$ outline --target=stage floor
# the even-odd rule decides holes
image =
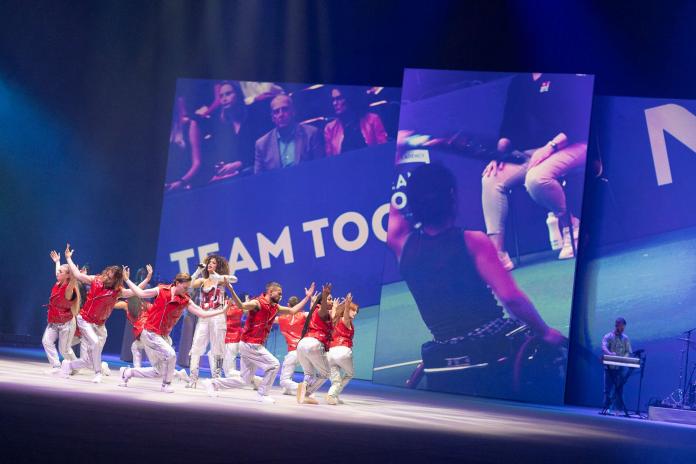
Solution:
[[[127,388],[119,387],[116,371],[101,384],[91,384],[91,374],[64,379],[44,373],[47,364],[30,357],[19,357],[19,350],[0,350],[0,407],[2,411],[3,456],[29,461],[53,459],[59,449],[58,460],[78,462],[97,456],[101,460],[158,458],[169,461],[222,462],[237,461],[272,462],[291,459],[381,462],[444,462],[456,459],[462,462],[598,462],[620,459],[631,462],[693,462],[696,457],[696,427],[649,422],[641,420],[599,416],[594,409],[540,406],[471,398],[388,387],[357,381],[350,384],[343,398],[346,405],[300,405],[274,387],[275,405],[258,404],[253,390],[226,390],[216,398],[207,397],[204,389],[187,390],[182,383],[175,383],[175,394],[160,393],[158,380],[133,379]]]

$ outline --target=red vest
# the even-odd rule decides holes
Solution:
[[[134,337],[137,341],[139,338],[144,326],[147,316],[147,310],[152,307],[151,303],[143,301],[141,305],[141,309],[139,314],[137,317],[133,317],[129,311],[126,311],[126,316],[128,320],[131,324]]]
[[[306,337],[314,338],[320,341],[326,349],[328,349],[332,328],[331,319],[325,320],[319,317],[319,306],[318,304],[311,316],[307,334]]]
[[[279,317],[279,327],[282,334],[286,338],[288,353],[295,350],[300,339],[306,318],[306,312],[299,312],[294,315],[288,314]]]
[[[354,328],[354,324],[352,322],[350,329],[346,326],[342,319],[333,327],[330,345],[330,347],[343,346],[351,348],[353,347]]]
[[[163,337],[168,336],[188,305],[190,300],[188,294],[174,296],[173,301],[172,296],[173,290],[171,285],[159,285],[159,293],[146,313],[145,323],[143,328],[149,332],[155,333]]]
[[[95,277],[92,283],[84,305],[79,313],[86,322],[99,325],[103,325],[110,316],[121,292],[121,288],[115,289],[105,288],[101,277]]]
[[[236,305],[232,304],[228,308],[226,312],[226,327],[225,343],[237,343],[240,341],[242,332],[241,321],[243,313],[243,310],[239,309]]]
[[[278,312],[278,305],[270,303],[265,296],[261,296],[256,299],[259,303],[259,309],[253,311],[249,311],[241,338],[242,342],[257,344],[264,344],[271,330],[275,317]]]
[[[47,317],[48,323],[65,323],[70,321],[74,317],[71,311],[72,301],[65,299],[65,291],[70,283],[71,282],[67,281],[61,285],[58,281],[53,286],[49,300]],[[74,299],[76,296],[76,289],[73,295]]]

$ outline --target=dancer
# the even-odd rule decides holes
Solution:
[[[348,293],[343,302],[339,304],[332,316],[333,326],[329,351],[327,356],[329,364],[331,385],[327,397],[327,403],[331,405],[342,404],[339,395],[347,385],[353,377],[354,373],[353,358],[352,348],[355,328],[353,322],[359,310],[358,305],[353,303],[352,293]]]
[[[60,254],[53,249],[49,255],[55,264],[56,282],[53,286],[49,300],[47,316],[47,325],[42,338],[42,343],[51,367],[49,373],[59,372],[61,365],[59,354],[65,359],[72,360],[77,359],[70,345],[75,331],[75,316],[79,309],[80,301],[75,279],[71,278],[69,266],[60,264]],[[56,350],[56,341],[58,341],[58,350]]]
[[[239,376],[240,372],[236,368],[236,359],[239,353],[239,343],[241,339],[242,331],[242,317],[244,312],[242,308],[236,305],[233,299],[230,299],[225,313],[226,319],[225,352],[223,364],[224,377]],[[248,295],[245,294],[241,297],[248,302]]]
[[[311,310],[302,333],[302,337],[297,346],[297,357],[304,370],[304,380],[297,387],[297,401],[301,404],[318,404],[317,400],[310,396],[318,390],[329,377],[330,371],[326,354],[332,330],[331,315],[331,309],[333,302],[333,298],[331,294],[332,285],[328,283],[323,286],[322,291]]]
[[[283,389],[283,394],[288,395],[296,395],[298,384],[292,380],[292,377],[297,365],[297,345],[301,338],[302,331],[306,320],[307,312],[301,311],[295,314],[288,314],[277,317],[280,331],[287,343],[287,353],[284,358],[280,373],[280,385]],[[292,307],[299,302],[299,297],[293,296],[288,299],[288,305]]]
[[[131,347],[131,351],[133,359],[133,367],[140,368],[142,364],[142,353],[144,350],[144,346],[140,340],[140,335],[143,329],[144,324],[147,317],[147,311],[151,306],[150,302],[139,300],[139,304],[137,306],[137,310],[124,301],[120,301],[115,305],[115,309],[124,309],[126,314],[126,318],[131,325],[134,338]]]
[[[210,366],[212,377],[220,377],[223,365],[225,350],[226,320],[224,313],[226,299],[225,286],[225,280],[221,278],[220,274],[225,275],[229,274],[229,268],[227,260],[222,256],[213,254],[206,257],[203,264],[198,268],[192,277],[192,287],[201,289],[199,306],[205,311],[224,309],[217,317],[198,320],[196,326],[190,351],[190,380],[186,388],[195,388],[199,377],[199,370],[200,358],[206,351],[208,344],[212,353],[213,362]]]
[[[260,297],[242,303],[232,288],[231,293],[235,304],[247,312],[247,317],[240,343],[241,367],[241,378],[216,378],[206,381],[205,385],[209,395],[216,396],[219,388],[237,388],[252,384],[256,368],[264,370],[263,378],[257,389],[258,401],[265,403],[276,403],[273,399],[268,395],[280,366],[278,360],[264,346],[276,317],[279,312],[294,314],[301,310],[308,301],[314,292],[315,286],[313,281],[309,288],[305,288],[305,297],[298,303],[291,307],[278,305],[282,298],[282,286],[276,282],[271,282],[266,285],[265,291]]]
[[[122,288],[123,278],[123,269],[119,266],[107,266],[99,276],[82,274],[72,260],[73,251],[68,242],[64,254],[73,278],[91,286],[85,302],[77,317],[77,325],[80,330],[81,336],[80,358],[76,360],[63,360],[61,367],[61,375],[67,379],[73,370],[91,366],[96,373],[91,382],[102,383],[102,368],[101,353],[107,337],[107,330],[104,324],[111,314],[118,299],[132,297],[133,291]],[[142,288],[146,286],[149,280],[145,280],[139,284]],[[104,370],[104,375],[109,375],[108,368]]]
[[[167,393],[174,393],[171,382],[176,373],[176,354],[171,345],[169,335],[185,309],[187,309],[202,319],[214,317],[224,313],[223,309],[205,311],[190,300],[188,290],[191,284],[191,276],[186,273],[180,273],[176,275],[172,284],[143,290],[129,280],[129,270],[126,266],[123,271],[123,277],[126,284],[133,293],[141,298],[155,298],[151,306],[146,313],[147,315],[140,337],[152,366],[147,368],[133,368],[123,367],[120,371],[120,385],[126,387],[130,378],[135,377],[149,378],[162,377],[161,391]]]

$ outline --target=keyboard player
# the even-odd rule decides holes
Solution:
[[[611,365],[604,365],[604,401],[603,412],[605,412],[615,405],[617,411],[622,411],[627,414],[625,405],[623,399],[623,387],[626,381],[628,374],[628,368],[626,367]],[[630,340],[624,332],[626,324],[626,320],[622,317],[618,317],[615,322],[615,326],[614,330],[606,334],[602,340],[602,350],[605,355],[609,355],[626,357],[631,355],[632,351]]]

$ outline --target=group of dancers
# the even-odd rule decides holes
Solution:
[[[330,378],[331,384],[325,401],[332,405],[342,404],[339,396],[353,376],[353,357],[354,319],[360,309],[349,292],[344,299],[332,298],[332,284],[324,284],[320,292],[315,292],[315,283],[309,284],[302,299],[291,297],[287,306],[280,305],[284,291],[279,283],[270,281],[258,297],[240,299],[233,286],[238,280],[230,274],[226,258],[209,254],[193,274],[178,273],[171,283],[148,288],[153,268],[147,265],[147,274],[138,285],[131,281],[128,266],[108,266],[98,275],[89,275],[72,261],[73,251],[68,243],[64,253],[67,264],[60,264],[60,254],[53,250],[50,255],[56,266],[56,279],[48,304],[48,323],[42,341],[53,374],[68,378],[84,369],[93,370],[93,383],[102,383],[102,376],[111,372],[100,357],[107,337],[105,323],[115,309],[125,310],[133,331],[133,367],[121,367],[119,385],[126,388],[133,378],[162,378],[161,392],[173,393],[172,381],[176,378],[186,380],[186,388],[195,388],[200,382],[210,396],[216,396],[222,388],[254,388],[261,403],[275,403],[270,392],[279,370],[282,394],[295,395],[299,404],[319,404],[313,395]],[[190,353],[190,374],[176,368],[176,357],[170,334],[186,309],[198,317]],[[287,341],[288,351],[281,368],[280,361],[264,346],[275,323]],[[209,345],[211,378],[199,381],[200,358]],[[303,381],[298,383],[291,379],[299,361],[304,371]],[[200,289],[199,305],[192,300],[191,289]],[[80,284],[89,287],[82,304],[79,290]],[[146,354],[151,367],[142,366],[142,350]],[[80,343],[80,358],[71,349],[76,343]],[[237,354],[240,358],[240,370],[235,370]],[[311,306],[308,312],[303,311],[308,302]]]

